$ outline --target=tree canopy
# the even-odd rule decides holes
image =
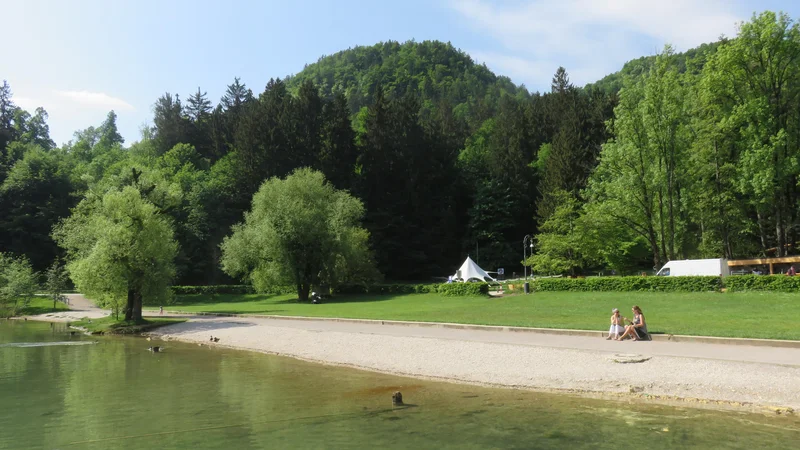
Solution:
[[[71,216],[56,228],[54,236],[59,245],[66,249],[68,261],[67,268],[76,288],[103,306],[110,306],[117,311],[123,304],[126,320],[142,320],[142,303],[156,304],[167,301],[170,296],[169,286],[175,273],[174,261],[178,245],[174,238],[172,223],[157,207],[142,197],[142,192],[134,186],[127,186],[120,190],[111,189],[101,197],[89,196],[77,206]]]
[[[253,198],[251,211],[245,213],[244,222],[233,227],[233,232],[222,244],[222,262],[224,270],[233,276],[239,276],[253,283],[256,289],[263,292],[274,286],[291,285],[296,286],[300,301],[306,301],[312,286],[371,281],[376,277],[368,244],[369,233],[359,225],[364,212],[363,204],[345,191],[337,190],[325,180],[322,173],[308,169],[298,169],[284,179],[273,178],[264,182]]]

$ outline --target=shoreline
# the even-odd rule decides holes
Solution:
[[[681,397],[666,395],[652,395],[641,392],[622,392],[600,391],[570,388],[540,388],[523,385],[510,385],[418,374],[390,371],[368,367],[308,358],[265,350],[260,350],[215,344],[209,346],[226,350],[243,351],[294,359],[314,364],[337,367],[421,380],[498,389],[509,389],[556,395],[568,395],[585,398],[626,402],[636,401],[640,400],[663,406],[682,407],[719,411],[742,412],[781,416],[797,416],[798,410],[790,406],[778,406],[745,402],[688,397]],[[144,333],[144,335],[161,339],[165,341],[176,341],[186,343],[196,343],[198,342],[169,336],[158,336],[153,333]]]
[[[230,349],[251,351],[293,358],[319,364],[339,366],[406,377],[507,389],[516,389],[624,401],[643,401],[670,406],[753,412],[774,415],[793,415],[800,407],[800,366],[794,366],[643,354],[647,347],[636,348],[642,355],[629,354],[633,347],[623,344],[618,353],[589,350],[429,337],[401,336],[354,331],[348,332],[304,328],[291,324],[276,324],[266,320],[242,318],[196,320],[163,327],[148,333],[152,337]],[[220,337],[220,344],[208,343],[209,335]]]

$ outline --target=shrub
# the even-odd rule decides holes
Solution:
[[[334,294],[401,294],[424,293],[436,292],[436,285],[428,284],[379,284],[367,285],[358,284],[354,285],[342,285],[337,287],[332,290]]]
[[[722,277],[706,276],[655,277],[628,276],[630,277],[597,277],[573,279],[569,278],[540,278],[533,281],[532,285],[533,291],[604,291],[627,292],[642,291],[665,292],[694,292],[719,291],[722,286]]]
[[[765,291],[788,292],[800,292],[800,276],[770,275],[771,276],[753,275],[738,275],[724,278],[724,284],[729,292],[750,291]]]
[[[437,292],[445,296],[475,296],[488,295],[489,289],[489,283],[446,283],[442,284],[436,285],[436,292]]]
[[[364,285],[345,285],[337,287],[333,291],[334,294],[375,294],[381,295],[396,294],[408,294],[439,293],[445,296],[471,296],[488,295],[489,285],[486,283],[445,283],[443,284],[386,284]]]
[[[172,286],[172,291],[174,295],[205,295],[228,294],[251,294],[256,293],[251,285],[209,285],[207,286]]]

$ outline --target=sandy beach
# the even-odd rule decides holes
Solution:
[[[317,362],[414,377],[493,386],[576,393],[580,395],[617,397],[665,403],[686,402],[701,406],[758,410],[784,414],[800,408],[800,349],[791,349],[664,342],[613,342],[594,337],[448,329],[433,327],[346,323],[329,321],[204,317],[156,330],[150,334],[162,338],[277,354]],[[211,335],[220,338],[218,343],[208,342]]]

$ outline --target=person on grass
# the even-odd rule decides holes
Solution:
[[[625,332],[617,340],[623,340],[629,336],[634,340],[648,340],[650,339],[645,319],[641,309],[639,306],[633,306],[632,311],[634,315],[633,321],[627,320],[632,324],[625,327]],[[623,318],[624,320],[628,319]]]
[[[614,308],[612,311],[612,315],[610,319],[611,327],[610,325],[609,334],[606,340],[612,339],[612,335],[616,339],[618,339],[621,333],[624,333],[623,321],[618,309]]]

